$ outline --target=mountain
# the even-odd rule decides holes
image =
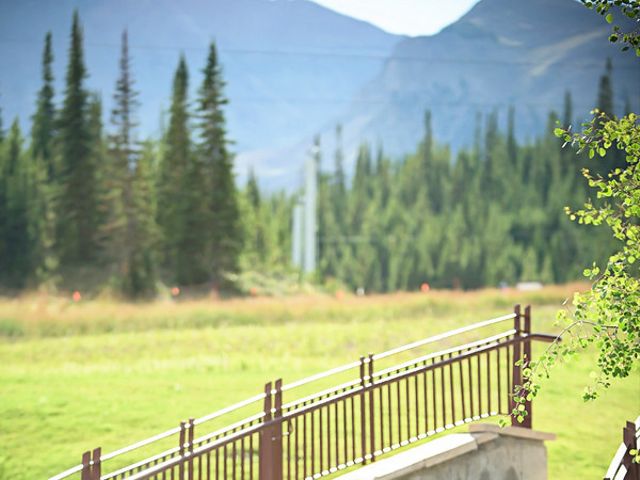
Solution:
[[[516,110],[516,131],[520,139],[531,138],[543,132],[551,109],[561,114],[565,90],[573,96],[575,118],[582,120],[595,105],[598,83],[608,57],[612,59],[616,113],[620,114],[627,98],[635,109],[640,108],[640,62],[632,53],[620,51],[620,47],[606,41],[611,28],[603,18],[573,0],[482,0],[458,21],[434,36],[407,38],[398,43],[380,73],[358,93],[349,109],[337,120],[343,123],[347,146],[353,151],[362,139],[383,143],[386,151],[398,156],[412,151],[423,136],[424,110],[431,109],[435,139],[452,145],[454,150],[472,142],[478,112],[485,114],[497,109],[502,124],[506,124],[507,110],[512,105]],[[323,137],[324,143],[331,144],[333,133],[328,127]]]
[[[107,121],[116,79],[120,36],[123,28],[128,28],[136,87],[140,92],[141,107],[139,113],[141,135],[158,134],[161,123],[161,112],[168,107],[172,77],[181,51],[185,54],[189,68],[191,91],[195,94],[201,79],[208,43],[215,39],[220,51],[230,102],[227,113],[230,137],[234,140],[241,170],[253,161],[264,175],[279,172],[279,160],[268,153],[308,137],[342,113],[358,90],[379,72],[392,47],[401,37],[389,34],[371,25],[337,13],[306,0],[28,0],[0,0],[0,57],[3,63],[0,72],[0,99],[5,125],[17,114],[27,129],[40,85],[40,59],[45,31],[53,31],[57,93],[60,101],[67,56],[68,40],[72,11],[78,9],[85,34],[85,57],[89,74],[86,86],[101,93]]]
[[[86,57],[89,72],[88,87],[102,93],[107,120],[116,77],[121,29],[128,27],[135,76],[142,106],[139,113],[142,135],[159,134],[163,110],[168,106],[172,75],[181,51],[185,53],[190,70],[191,92],[197,91],[208,42],[215,39],[219,47],[230,101],[226,113],[240,180],[250,166],[255,167],[263,186],[295,188],[314,133],[321,133],[326,168],[331,166],[335,125],[342,122],[348,164],[362,140],[383,144],[386,151],[398,157],[413,150],[422,137],[424,110],[431,109],[435,138],[456,148],[471,144],[477,115],[497,110],[503,126],[509,105],[516,108],[516,133],[520,139],[533,138],[544,130],[550,109],[561,113],[565,90],[573,94],[575,119],[584,118],[595,105],[598,83],[608,56],[613,61],[613,85],[618,114],[628,97],[634,109],[640,108],[640,63],[632,53],[624,53],[607,41],[609,27],[603,19],[574,0],[481,0],[463,17],[434,36],[408,38],[389,34],[366,23],[336,13],[307,0],[0,0],[0,101],[6,125],[17,114],[27,127],[39,85],[41,48],[45,31],[53,30],[58,101],[62,90],[71,11],[78,7],[85,31]]]

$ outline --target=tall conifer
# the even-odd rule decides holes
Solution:
[[[47,32],[45,39],[42,60],[42,86],[37,97],[36,112],[33,117],[33,125],[31,133],[31,165],[29,183],[30,187],[29,218],[30,243],[32,250],[32,267],[37,285],[52,292],[56,287],[59,262],[56,241],[56,228],[57,218],[56,211],[58,183],[57,185],[54,149],[55,133],[54,79],[52,69],[53,57],[51,32]]]
[[[97,219],[96,210],[96,180],[94,159],[92,154],[91,135],[88,118],[88,94],[83,84],[87,75],[83,55],[83,35],[77,10],[73,16],[63,107],[59,116],[58,139],[61,167],[60,176],[61,192],[59,218],[60,240],[64,258],[71,263],[85,262],[94,258]]]
[[[211,42],[206,65],[203,70],[204,78],[199,91],[198,102],[199,138],[197,153],[204,166],[209,181],[208,188],[210,188],[209,201],[211,216],[211,224],[207,233],[211,241],[210,250],[213,278],[216,283],[224,285],[225,273],[234,273],[238,271],[238,261],[243,242],[237,195],[234,179],[232,157],[228,150],[225,120],[223,108],[228,102],[223,93],[224,82],[215,44]]]
[[[38,94],[36,112],[33,119],[31,146],[33,156],[41,158],[46,171],[48,180],[52,180],[54,176],[53,146],[54,134],[55,113],[54,98],[54,80],[52,68],[53,59],[52,42],[52,36],[50,31],[45,35],[45,42],[42,59],[42,86]]]

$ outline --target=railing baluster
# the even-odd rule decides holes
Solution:
[[[319,471],[322,472],[324,468],[324,452],[323,417],[323,407],[318,410],[319,414],[319,422],[318,426],[319,442]]]
[[[362,463],[365,464],[367,463],[366,458],[366,453],[367,448],[366,443],[366,416],[365,393],[366,386],[365,373],[365,357],[361,355],[360,360],[360,376],[361,392],[359,396],[360,398],[360,430],[361,451]]]
[[[415,427],[416,437],[420,434],[419,420],[420,416],[419,415],[419,394],[418,379],[419,375],[415,374],[413,378],[414,378],[414,390],[415,412]]]
[[[310,418],[311,432],[310,430],[311,436],[310,446],[311,448],[311,475],[316,474],[315,463],[315,410],[311,412]]]
[[[371,462],[375,461],[375,416],[374,393],[373,383],[374,365],[373,354],[369,354],[368,359],[369,360],[368,365],[369,401],[369,438],[370,442],[369,445],[371,457]]]
[[[334,419],[335,439],[335,452],[336,466],[340,464],[339,453],[339,441],[342,437],[339,432],[339,402],[334,402]]]
[[[388,415],[389,425],[388,423],[389,440],[388,444],[391,449],[393,442],[393,417],[392,400],[391,383],[386,384],[387,393]]]
[[[481,417],[483,413],[482,400],[482,377],[481,358],[480,354],[476,354],[475,356],[477,368],[477,386],[478,408],[478,415]]]
[[[460,392],[460,397],[462,412],[462,421],[465,421],[467,417],[467,412],[464,392],[465,392],[464,386],[463,363],[462,361],[458,361],[459,372]]]
[[[450,389],[451,411],[451,425],[455,425],[456,418],[455,411],[455,399],[454,390],[453,367],[453,361],[449,365],[449,379]],[[452,353],[449,354],[449,359],[452,359]]]
[[[410,385],[409,378],[404,378],[405,388],[405,394],[406,416],[406,420],[407,432],[405,440],[411,437],[411,411],[410,404],[411,400],[410,391]]]
[[[445,382],[445,366],[439,367],[440,376],[441,396],[442,418],[442,427],[445,427],[447,423],[446,410]],[[440,356],[440,361],[444,360],[444,356]]]
[[[490,357],[490,351],[486,351],[486,361],[487,383],[487,405],[488,403],[487,409],[488,413],[491,413],[491,380]]]
[[[378,389],[379,417],[378,415],[379,423],[379,429],[380,435],[379,433],[380,443],[380,451],[384,451],[385,445],[385,440],[384,435],[385,437],[384,416],[384,401],[383,390],[384,386],[380,386]]]
[[[502,398],[501,373],[501,354],[500,356],[501,347],[499,346],[496,350],[497,362],[496,360],[497,379],[498,401],[498,413],[503,413],[502,404]]]
[[[349,433],[347,429],[347,400],[343,400],[339,403],[342,403],[342,443],[343,441],[342,448],[344,451],[343,463],[346,464],[349,459]]]
[[[402,409],[401,404],[402,406],[401,397],[401,381],[396,382],[397,404],[397,413],[398,435],[398,439],[397,444],[401,444],[402,440]]]
[[[427,379],[427,368],[426,370],[427,362],[423,361],[423,368],[424,366],[422,377],[423,388],[424,408],[424,429],[425,435],[429,430],[428,426],[429,408],[428,396]]]
[[[308,476],[307,461],[308,456],[307,453],[307,440],[308,436],[307,425],[307,416],[306,412],[303,416],[303,478],[306,478]]]
[[[432,360],[431,376],[432,380],[432,397],[433,419],[433,431],[436,431],[438,423],[437,420],[437,399],[436,376],[436,368],[432,365],[435,365],[435,356]]]
[[[473,393],[473,382],[472,363],[471,356],[467,357],[468,375],[469,392],[470,408],[470,418],[473,419],[475,413]]]

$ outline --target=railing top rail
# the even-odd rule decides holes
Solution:
[[[378,371],[373,374],[374,378],[398,371],[402,369],[411,367],[424,361],[443,356],[448,354],[470,349],[500,340],[516,333],[516,329],[511,329],[502,333],[461,345],[455,346],[448,349],[430,353],[402,363]]]
[[[287,391],[324,378],[340,373],[344,372],[357,367],[360,365],[360,361],[355,361],[348,364],[343,365],[302,379],[285,385],[282,388],[282,392]]]
[[[372,359],[377,360],[384,358],[435,342],[470,331],[488,326],[512,319],[516,317],[516,313],[512,313],[503,316],[479,322],[443,333],[436,335],[417,341],[374,355]]]

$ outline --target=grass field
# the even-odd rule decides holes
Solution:
[[[167,429],[190,416],[197,417],[260,392],[265,381],[282,377],[288,382],[358,358],[362,354],[381,351],[417,339],[511,311],[513,303],[532,304],[534,331],[552,332],[555,313],[578,286],[572,285],[527,293],[511,291],[437,292],[337,299],[321,295],[277,299],[211,300],[126,305],[99,301],[73,303],[68,300],[34,297],[0,301],[0,479],[43,479],[79,462],[81,452],[100,445],[106,452]],[[640,381],[637,376],[617,384],[595,403],[584,404],[581,399],[582,387],[588,382],[594,356],[588,353],[558,367],[534,406],[534,428],[558,434],[558,440],[548,444],[551,479],[601,478],[620,440],[623,422],[640,414]]]

